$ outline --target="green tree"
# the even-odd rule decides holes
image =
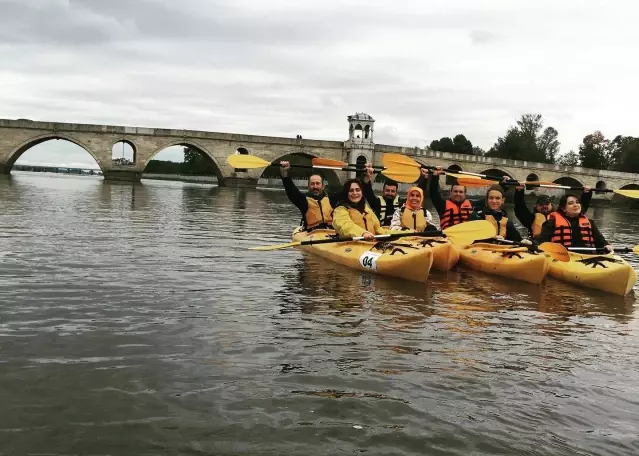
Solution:
[[[579,166],[579,155],[575,152],[572,149],[569,153],[559,156],[556,162],[558,164],[564,166],[569,166],[573,167],[575,166]]]
[[[432,141],[429,146],[431,150],[454,153],[474,154],[474,149],[471,141],[466,138],[463,134],[458,134],[452,139],[449,137],[442,137],[441,139]]]
[[[457,134],[453,139],[454,152],[458,153],[467,154],[472,154],[473,148],[472,142],[467,139],[463,134]]]
[[[181,167],[181,173],[189,175],[215,175],[216,165],[210,157],[197,149],[186,146],[184,148],[184,162]]]
[[[610,164],[609,149],[609,142],[600,131],[595,131],[595,132],[584,137],[582,144],[579,147],[579,153],[581,166],[589,168],[600,169],[608,169]]]
[[[609,153],[608,155],[610,167],[615,170],[628,172],[639,173],[639,138],[628,136],[617,135],[609,144]]]
[[[556,158],[559,152],[560,143],[558,139],[558,133],[556,129],[552,127],[547,127],[543,132],[541,136],[537,140],[537,145],[539,152],[543,154],[545,158],[545,162],[550,163],[555,163]]]
[[[560,143],[558,139],[558,131],[552,127],[543,128],[543,120],[541,114],[532,114],[528,113],[521,116],[516,126],[511,126],[504,137],[500,137],[486,155],[488,156],[518,160],[523,160],[547,163],[554,163],[559,150]]]
[[[439,140],[432,141],[429,147],[433,150],[447,152],[452,152],[454,148],[454,144],[452,139],[448,137],[443,137]]]

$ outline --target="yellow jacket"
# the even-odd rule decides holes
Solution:
[[[334,210],[333,217],[333,227],[340,236],[354,237],[358,237],[367,231],[376,235],[390,232],[381,226],[379,220],[370,208],[366,207],[365,212],[362,213],[356,209],[343,206],[339,206]]]

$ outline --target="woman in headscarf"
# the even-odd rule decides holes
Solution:
[[[430,212],[423,207],[424,198],[422,189],[416,186],[409,188],[406,202],[394,212],[390,226],[391,230],[413,230],[417,232],[430,231],[436,231],[437,229],[433,222]]]

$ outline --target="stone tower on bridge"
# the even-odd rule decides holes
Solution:
[[[374,162],[375,145],[373,140],[374,124],[375,120],[370,115],[363,113],[356,113],[353,115],[348,116],[349,128],[349,136],[344,145],[348,156],[348,162],[360,165]],[[356,173],[350,173],[353,178]]]

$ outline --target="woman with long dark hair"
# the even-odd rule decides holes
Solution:
[[[593,247],[606,250],[611,253],[614,249],[609,244],[596,226],[593,221],[589,220],[583,211],[579,198],[575,195],[571,194],[566,194],[560,198],[558,210],[553,212],[548,216],[548,220],[542,225],[542,231],[534,240],[539,243],[546,242],[554,242],[559,243],[567,247]]]
[[[333,227],[340,236],[356,237],[363,236],[365,239],[372,240],[375,235],[388,233],[386,229],[381,227],[379,220],[372,210],[366,206],[366,202],[363,196],[362,183],[357,179],[348,179],[344,185],[340,197],[340,201],[334,211],[333,216]]]

